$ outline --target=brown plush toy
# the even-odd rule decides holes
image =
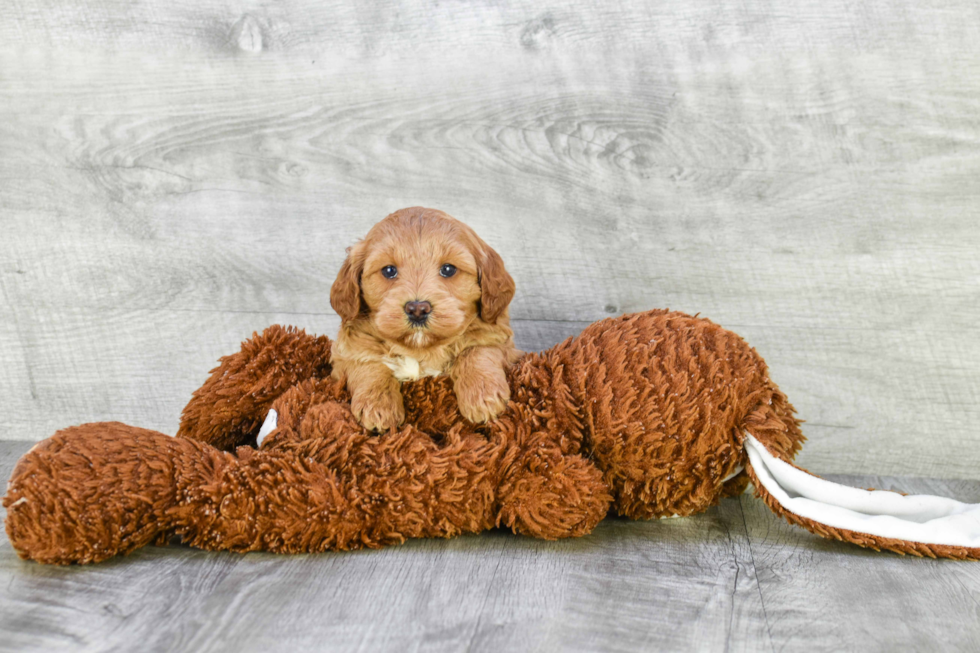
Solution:
[[[309,552],[386,546],[415,537],[446,537],[503,526],[522,534],[549,539],[586,535],[611,511],[635,519],[691,515],[744,490],[749,479],[768,506],[791,521],[823,536],[902,553],[975,559],[980,557],[980,507],[937,497],[915,497],[846,488],[822,480],[788,464],[804,441],[792,406],[769,377],[764,360],[740,338],[704,319],[658,310],[599,321],[578,336],[541,353],[525,355],[510,371],[511,400],[506,411],[490,424],[472,425],[460,417],[451,383],[444,376],[404,384],[405,426],[381,435],[369,434],[353,419],[346,390],[330,377],[330,340],[275,325],[243,344],[241,352],[224,358],[185,409],[177,438],[117,423],[92,423],[63,430],[34,447],[16,464],[4,501],[8,539],[22,557],[48,563],[96,562],[176,535],[190,545],[211,550]]]

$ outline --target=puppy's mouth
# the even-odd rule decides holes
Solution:
[[[432,344],[429,333],[421,329],[413,329],[412,332],[403,339],[404,344],[415,349],[424,349],[428,347]]]
[[[422,349],[436,345],[444,340],[443,334],[433,331],[433,327],[431,319],[426,315],[417,318],[413,316],[408,316],[407,320],[408,324],[408,328],[401,339],[404,344],[413,348]]]

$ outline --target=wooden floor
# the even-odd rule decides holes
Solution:
[[[500,531],[448,540],[423,540],[380,551],[292,556],[201,552],[180,546],[146,548],[129,556],[93,566],[58,568],[17,559],[5,537],[0,540],[0,651],[145,651],[364,651],[700,651],[980,651],[980,563],[905,558],[821,540],[776,518],[761,502],[745,494],[695,517],[647,522],[608,519],[588,537],[557,542],[528,539]],[[980,482],[837,476],[838,481],[865,486],[942,494],[973,502],[980,502]],[[0,442],[0,478],[7,478],[16,457],[31,445],[26,442]]]
[[[73,423],[113,419],[174,434],[181,409],[217,359],[272,322],[333,336],[340,322],[327,297],[346,248],[389,211],[418,204],[443,209],[472,225],[502,256],[518,285],[511,312],[519,346],[541,350],[605,316],[663,306],[701,314],[747,337],[800,412],[809,441],[797,461],[816,472],[850,474],[854,483],[980,499],[980,4],[973,0],[616,1],[240,0],[3,0],[0,29],[0,483],[29,444]],[[59,569],[24,563],[0,542],[0,650],[295,651],[980,650],[980,564],[905,559],[827,543],[776,520],[754,499],[742,496],[696,518],[650,523],[605,522],[587,539],[550,544],[496,533],[367,553],[288,557],[212,554],[180,548],[150,548],[95,567]]]
[[[663,307],[699,313],[743,334],[767,359],[777,380],[806,420],[810,442],[799,460],[818,472],[980,479],[980,5],[974,0],[793,0],[616,1],[242,0],[4,0],[0,26],[0,391],[5,410],[0,439],[38,440],[80,421],[117,420],[174,433],[181,408],[215,361],[256,330],[280,321],[332,336],[339,323],[328,302],[329,288],[348,246],[389,211],[416,204],[441,208],[471,224],[502,256],[519,287],[511,311],[519,340],[533,348],[606,315]]]

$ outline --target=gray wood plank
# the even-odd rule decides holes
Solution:
[[[780,651],[837,651],[842,650],[887,651],[905,650],[926,651],[978,650],[980,640],[980,565],[968,562],[922,559],[879,553],[819,538],[774,517],[761,502],[745,495],[741,499],[774,649]],[[833,480],[855,486],[948,496],[973,503],[980,502],[980,486],[975,482],[868,476],[831,476]]]
[[[695,518],[673,519],[645,523],[613,518],[603,522],[593,538],[605,555],[594,555],[577,566],[558,620],[556,644],[541,650],[602,651],[674,650],[703,651],[753,651],[770,647],[762,600],[738,501],[731,500]]]
[[[980,74],[976,3],[966,0],[891,0],[870,12],[843,2],[808,0],[776,13],[769,3],[568,3],[545,11],[532,2],[420,5],[409,2],[255,2],[244,8],[210,0],[159,7],[112,0],[12,0],[0,28],[0,392],[14,421],[0,438],[37,439],[68,423],[110,417],[171,431],[179,408],[217,354],[228,352],[263,319],[331,321],[327,290],[346,246],[391,209],[414,204],[438,206],[469,222],[500,250],[518,282],[514,318],[574,325],[617,313],[662,306],[701,313],[744,334],[770,361],[775,377],[799,408],[813,439],[800,461],[816,471],[980,478],[980,435],[976,428],[980,390],[980,229]],[[578,326],[543,332],[535,325],[523,340],[537,348]]]

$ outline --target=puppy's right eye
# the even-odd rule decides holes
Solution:
[[[388,279],[394,279],[397,275],[397,267],[389,265],[381,269],[381,272],[384,277]]]

